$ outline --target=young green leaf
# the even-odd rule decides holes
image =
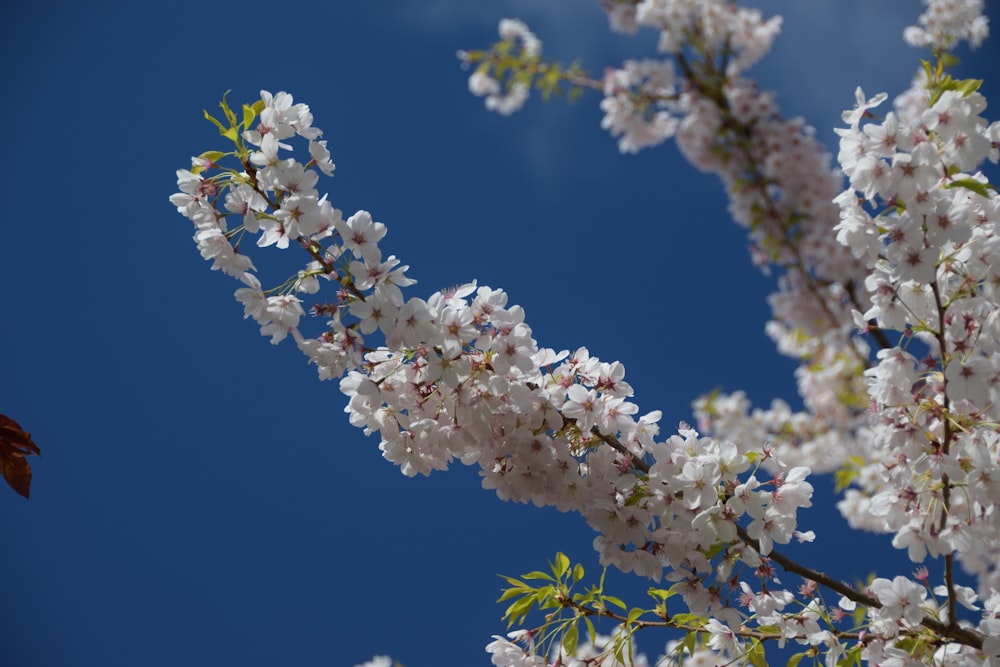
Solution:
[[[574,656],[575,655],[579,639],[579,631],[577,623],[573,622],[564,634],[561,643],[563,648],[569,656]]]
[[[746,657],[750,664],[754,667],[768,667],[763,646],[760,641],[755,639]]]
[[[523,619],[527,614],[536,601],[534,596],[527,595],[510,605],[505,612],[503,618],[508,619],[508,628]]]
[[[570,560],[566,555],[559,551],[556,556],[555,562],[553,566],[553,573],[557,578],[561,578],[569,568],[570,564]]]
[[[679,626],[694,629],[702,629],[708,622],[706,618],[696,614],[690,613],[680,613],[672,616],[671,620]]]
[[[655,600],[664,601],[673,596],[675,592],[673,588],[668,590],[651,587],[647,590],[647,594]]]
[[[219,130],[220,134],[224,134],[226,131],[226,127],[219,121],[212,116],[207,110],[203,110],[204,117],[215,125],[216,125]]]
[[[793,654],[786,663],[786,667],[796,667],[802,659],[807,654],[804,652]]]
[[[590,618],[585,616],[584,621],[587,627],[588,634],[589,640],[592,645],[596,640],[596,631],[594,626]]]
[[[226,91],[226,93],[224,94],[220,103],[220,107],[223,111],[226,118],[229,122],[231,127],[235,126],[236,122],[236,115],[229,106],[226,98],[231,91]]]
[[[962,96],[965,97],[979,90],[983,83],[983,80],[973,79],[967,79],[956,82],[956,90],[961,93]]]
[[[697,648],[698,638],[698,630],[692,630],[687,633],[679,646],[679,650],[686,650],[688,653],[693,654]]]
[[[255,107],[245,104],[243,106],[243,118],[242,125],[245,129],[249,129],[257,115],[257,111],[253,108]]]
[[[861,658],[862,646],[859,644],[848,650],[844,657],[837,662],[837,667],[861,667]]]
[[[985,198],[989,198],[989,194],[988,189],[996,190],[995,186],[988,183],[984,183],[972,178],[954,179],[946,185],[945,188],[955,188],[959,187],[967,189]]]
[[[540,608],[547,608],[560,607],[561,603],[556,598],[555,594],[556,590],[554,586],[548,584],[547,586],[541,587],[536,591],[535,596]]]
[[[517,596],[527,594],[526,589],[516,588],[510,588],[505,590],[502,594],[497,600],[497,602],[502,602]]]
[[[624,611],[627,610],[627,605],[620,599],[616,597],[612,596],[602,596],[601,601],[606,604],[611,604],[619,608]]]
[[[515,578],[509,577],[505,575],[496,575],[502,578],[506,581],[513,586],[521,588],[532,588],[530,585]]]

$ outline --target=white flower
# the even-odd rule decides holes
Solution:
[[[484,97],[499,94],[500,90],[500,85],[498,81],[484,72],[477,70],[469,77],[468,84],[469,89],[472,94],[478,97]]]
[[[922,621],[924,614],[920,606],[926,598],[927,591],[923,586],[903,576],[897,576],[892,580],[877,577],[869,587],[882,605],[881,613],[893,620],[901,620],[913,627]]]
[[[498,30],[501,39],[508,41],[520,41],[527,57],[535,57],[540,55],[542,44],[535,34],[529,29],[525,23],[517,19],[501,19],[499,23]]]
[[[547,661],[542,657],[534,653],[534,645],[529,635],[524,631],[516,631],[508,634],[512,639],[523,639],[528,645],[528,649],[523,649],[516,644],[500,636],[494,636],[494,641],[486,646],[487,653],[491,654],[491,662],[496,667],[546,667]]]
[[[578,384],[574,384],[567,391],[567,398],[562,408],[562,413],[567,417],[576,420],[576,425],[582,433],[588,433],[596,423],[600,413],[601,403],[595,391],[589,390]]]
[[[721,478],[721,472],[717,461],[706,457],[701,457],[684,462],[681,474],[675,478],[676,489],[683,493],[683,504],[690,509],[703,509],[714,505],[718,500],[718,492],[717,485]]]
[[[241,275],[241,281],[249,287],[240,288],[235,291],[235,298],[244,305],[244,318],[253,317],[258,323],[263,324],[267,322],[266,309],[267,302],[259,281],[253,274],[246,272]]]
[[[265,317],[269,320],[261,329],[261,335],[271,335],[271,344],[277,344],[296,328],[300,318],[305,315],[300,301],[296,296],[288,294],[279,296],[268,297],[265,308]]]
[[[379,222],[374,222],[371,215],[368,211],[360,210],[346,220],[340,219],[335,221],[335,225],[343,240],[344,247],[359,257],[371,262],[377,262],[381,256],[377,245],[386,233],[386,226]]]

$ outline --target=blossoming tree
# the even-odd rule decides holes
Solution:
[[[445,469],[455,460],[478,467],[484,484],[502,499],[579,512],[594,529],[601,563],[655,581],[648,607],[627,604],[596,583],[578,591],[584,570],[559,553],[546,571],[508,579],[506,620],[520,629],[487,645],[494,666],[647,664],[632,648],[639,630],[675,629],[659,664],[767,664],[769,647],[797,646],[789,661],[886,664],[1000,665],[1000,199],[980,167],[1000,154],[1000,123],[988,123],[978,81],[952,79],[950,49],[963,40],[977,47],[988,33],[981,0],[933,0],[904,38],[931,51],[916,80],[883,112],[887,95],[858,96],[844,118],[836,171],[804,122],[783,118],[772,97],[744,75],[769,49],[781,22],[723,0],[601,0],[615,31],[658,30],[660,58],[627,62],[599,79],[543,59],[541,42],[521,21],[502,20],[499,42],[489,49],[458,54],[472,71],[468,86],[490,109],[508,115],[522,106],[531,92],[599,90],[604,126],[628,154],[674,138],[691,165],[722,178],[734,220],[749,230],[755,263],[781,272],[767,331],[781,352],[800,361],[796,379],[804,410],[776,399],[767,409],[752,408],[742,393],[702,397],[694,404],[698,424],[661,437],[658,411],[640,414],[620,363],[538,346],[521,309],[501,290],[469,283],[422,298],[404,295],[408,266],[379,248],[387,228],[365,210],[346,216],[316,189],[321,175],[332,176],[335,165],[309,108],[282,91],[234,109],[223,99],[221,120],[206,113],[233,149],[203,153],[177,175],[180,192],[170,200],[195,226],[198,249],[214,268],[243,282],[235,296],[274,344],[291,338],[324,379],[339,379],[351,424],[379,438],[382,455],[410,476]],[[833,473],[844,493],[838,507],[853,528],[882,532],[918,566],[916,571],[851,587],[782,554],[781,545],[814,537],[796,514],[811,503],[810,474]],[[265,287],[243,245],[301,250],[305,266],[277,285]],[[306,303],[326,322],[318,336],[305,333]],[[975,589],[957,584],[957,567],[975,579]],[[599,636],[594,621],[612,620],[612,633]]]

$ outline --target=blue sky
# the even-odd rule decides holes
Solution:
[[[471,279],[506,290],[523,307],[540,345],[560,349],[584,345],[603,360],[622,360],[642,411],[662,409],[665,429],[690,416],[690,400],[712,388],[745,389],[757,403],[795,396],[791,362],[777,356],[763,332],[770,281],[750,266],[744,233],[726,219],[724,195],[715,179],[688,169],[671,145],[626,158],[600,129],[596,95],[572,105],[533,99],[523,113],[507,119],[490,114],[469,93],[454,51],[489,45],[500,17],[521,17],[536,30],[551,57],[580,60],[591,72],[652,51],[653,34],[631,39],[611,35],[596,2],[573,0],[443,0],[297,4],[250,1],[239,3],[42,2],[7,10],[0,49],[6,103],[0,109],[8,144],[4,169],[5,221],[0,263],[8,313],[0,333],[0,412],[19,421],[41,447],[30,502],[0,488],[0,646],[9,665],[352,665],[384,652],[413,667],[489,664],[482,647],[502,628],[496,575],[538,569],[560,549],[598,575],[591,532],[578,517],[500,503],[468,468],[408,480],[380,458],[376,443],[348,425],[336,383],[321,383],[291,344],[272,348],[231,297],[236,283],[208,269],[191,242],[191,227],[168,203],[178,167],[221,142],[200,114],[230,88],[232,102],[253,101],[261,88],[288,91],[311,106],[339,168],[327,185],[335,206],[349,212],[366,207],[390,229],[383,247],[409,263],[419,295]],[[783,35],[755,73],[790,115],[806,115],[832,150],[833,130],[859,82],[870,93],[904,89],[922,54],[901,44],[900,32],[919,13],[919,3],[894,0],[770,1],[763,7],[786,16]],[[816,507],[800,516],[818,539],[800,558],[847,580],[875,569],[889,576],[900,557],[880,538],[848,535],[832,507],[830,480],[816,479]],[[998,54],[995,41],[964,62],[969,76],[990,74]],[[608,582],[639,594],[649,584],[611,575]],[[652,635],[639,645],[655,656],[667,638]]]

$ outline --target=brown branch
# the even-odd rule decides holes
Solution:
[[[782,566],[785,570],[799,575],[838,593],[855,602],[869,607],[882,608],[882,604],[874,596],[858,590],[823,573],[798,563],[780,552],[772,550],[767,557]],[[981,650],[984,636],[976,631],[958,627],[952,599],[949,595],[949,625],[925,614],[920,624],[949,639]],[[630,458],[629,463],[633,468],[649,474],[650,465],[629,451],[616,437],[602,434],[595,427],[591,433],[620,453]],[[760,546],[757,540],[749,536],[744,527],[736,524],[737,533],[741,541],[760,553]],[[951,564],[946,560],[946,568]]]
[[[781,553],[772,550],[766,557],[781,565],[787,571],[797,574],[833,590],[853,601],[869,607],[882,608],[882,604],[875,597],[833,579],[825,574],[799,564]],[[979,632],[944,623],[925,614],[921,622],[922,626],[958,643],[982,650],[984,636]],[[737,531],[742,541],[760,553],[759,542],[748,535],[742,526],[736,525]]]

